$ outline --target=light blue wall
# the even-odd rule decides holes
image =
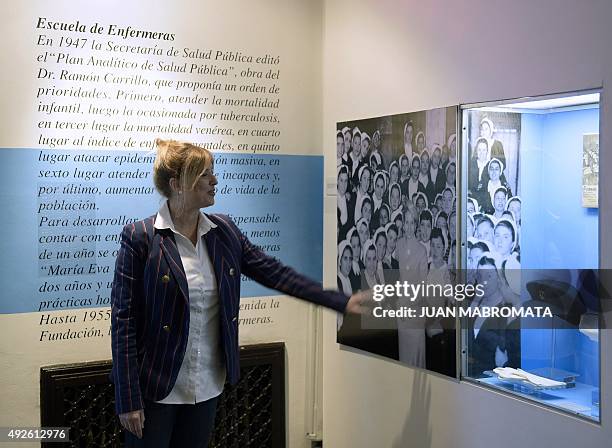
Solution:
[[[521,265],[523,269],[581,269],[598,267],[598,209],[583,208],[581,203],[582,185],[582,141],[584,133],[597,133],[599,129],[599,108],[544,114],[522,114],[521,157],[522,225],[521,232]],[[576,330],[556,331],[554,342],[554,367],[577,372],[580,376],[579,381],[598,386],[599,367],[598,344],[589,340]],[[552,332],[545,330],[522,331],[522,366],[526,369],[549,366],[553,350]],[[568,272],[568,279],[576,276]]]

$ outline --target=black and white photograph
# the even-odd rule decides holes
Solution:
[[[466,119],[468,162],[467,232],[467,283],[484,285],[484,295],[470,306],[501,306],[507,302],[520,302],[520,247],[521,213],[519,154],[521,127],[521,116],[516,112],[470,111]],[[486,372],[501,366],[520,367],[520,339],[517,320],[506,324],[492,318],[470,321],[468,331],[468,372],[471,376],[480,377]]]
[[[454,280],[456,263],[456,197],[457,139],[456,106],[438,109],[338,123],[336,131],[337,157],[337,233],[338,255],[337,277],[338,289],[348,294],[382,284],[430,282],[448,284]],[[431,318],[398,318],[384,328],[366,328],[359,317],[344,316],[338,323],[338,342],[372,353],[397,360],[408,365],[456,377],[456,346],[454,320]],[[445,305],[440,300],[427,298],[436,302],[434,306]],[[402,299],[398,298],[395,306],[403,306]]]

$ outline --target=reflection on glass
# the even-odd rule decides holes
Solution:
[[[578,96],[558,108],[539,108],[537,102],[484,107],[467,108],[463,112],[464,161],[467,165],[467,184],[464,189],[465,253],[466,282],[483,287],[484,293],[464,305],[473,309],[511,308],[518,309],[545,307],[551,314],[539,318],[508,316],[471,317],[462,321],[462,376],[496,388],[515,393],[590,419],[599,420],[599,335],[597,274],[598,262],[598,211],[592,198],[597,198],[598,150],[599,108],[590,95],[588,104]]]

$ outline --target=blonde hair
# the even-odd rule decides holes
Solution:
[[[211,167],[213,163],[213,156],[208,150],[190,143],[171,140],[156,139],[157,153],[153,169],[153,178],[154,184],[158,191],[164,196],[169,199],[172,194],[172,189],[170,185],[170,179],[175,178],[178,180],[181,191],[186,190],[192,190],[197,182],[199,177],[205,169]]]

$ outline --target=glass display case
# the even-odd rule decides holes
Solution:
[[[514,313],[464,318],[461,323],[461,379],[510,393],[599,423],[600,352],[599,337],[599,301],[601,294],[598,284],[599,250],[598,176],[599,170],[599,92],[586,92],[580,94],[551,96],[504,102],[462,106],[461,115],[462,144],[461,193],[461,242],[460,263],[468,282],[482,286],[483,294],[462,306],[473,308],[531,309],[532,313]]]

